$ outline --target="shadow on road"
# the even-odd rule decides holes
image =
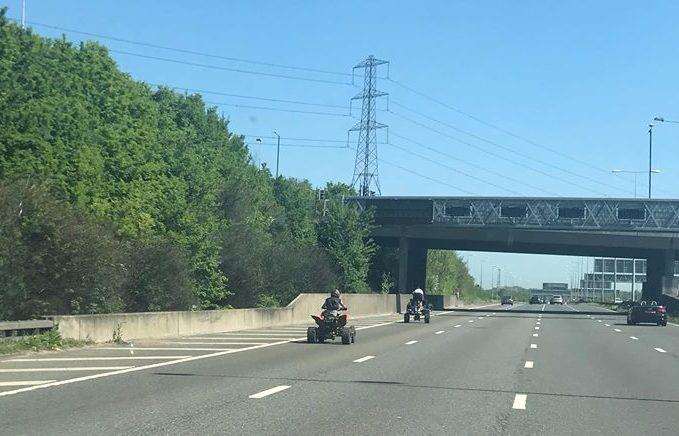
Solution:
[[[251,380],[264,380],[277,381],[322,383],[368,385],[380,385],[388,387],[396,387],[410,389],[420,389],[453,391],[468,392],[516,394],[515,390],[492,389],[486,388],[477,388],[458,386],[419,385],[395,381],[373,380],[330,380],[307,378],[273,377],[260,377],[217,374],[179,373],[171,372],[153,372],[152,375],[175,377],[198,377]],[[628,396],[604,395],[578,394],[553,392],[531,391],[521,391],[525,394],[567,398],[600,399],[628,401],[635,401],[669,403],[675,403],[679,404],[679,399],[670,399]]]

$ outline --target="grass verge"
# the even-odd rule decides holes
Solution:
[[[0,340],[0,355],[4,355],[27,351],[57,350],[74,347],[80,347],[91,343],[91,341],[84,341],[62,338],[57,330],[51,330],[51,331],[17,340]]]

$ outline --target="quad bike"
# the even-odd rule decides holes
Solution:
[[[341,338],[343,344],[347,345],[355,342],[356,330],[354,326],[347,326],[347,314],[339,314],[339,311],[332,311],[326,310],[319,316],[311,315],[318,326],[312,327],[308,327],[307,332],[307,339],[308,343],[322,343],[326,340],[333,340],[337,337]]]
[[[411,318],[416,321],[423,319],[425,323],[430,323],[430,318],[431,306],[427,304],[418,305],[415,301],[411,299],[407,306],[406,311],[404,314],[404,323],[410,323]]]

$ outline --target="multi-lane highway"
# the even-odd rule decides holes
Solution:
[[[310,344],[294,340],[303,336],[303,325],[116,346],[101,346],[0,361],[0,434],[187,433],[276,434],[592,434],[677,434],[679,427],[679,326],[625,326],[624,317],[553,313],[553,306],[525,306],[545,313],[525,314],[499,308],[493,313],[438,313],[429,324],[403,324],[397,316],[362,319],[356,343],[347,347],[338,343]],[[582,305],[562,309],[598,310]]]

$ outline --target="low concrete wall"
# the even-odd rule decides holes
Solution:
[[[310,320],[310,315],[319,313],[327,294],[311,293],[301,294],[286,307],[280,308],[228,309],[223,310],[127,313],[92,315],[58,316],[52,317],[63,337],[68,338],[101,342],[112,341],[115,332],[119,331],[123,340],[162,338],[221,332],[268,327],[306,322]],[[391,294],[344,294],[342,297],[352,317],[361,317],[394,313],[397,311],[397,295]],[[443,308],[462,307],[455,296],[438,297],[442,302]],[[401,303],[400,309],[403,311],[411,297],[408,293],[398,295]]]
[[[84,340],[88,339],[97,342],[112,341],[115,331],[119,331],[123,339],[162,338],[250,329],[305,322],[311,319],[309,315],[319,313],[327,294],[301,294],[287,306],[282,308],[233,309],[202,311],[151,312],[64,316],[53,316],[63,337]],[[392,313],[396,311],[395,296],[383,294],[343,294],[343,300],[349,308],[351,316],[358,317]]]

